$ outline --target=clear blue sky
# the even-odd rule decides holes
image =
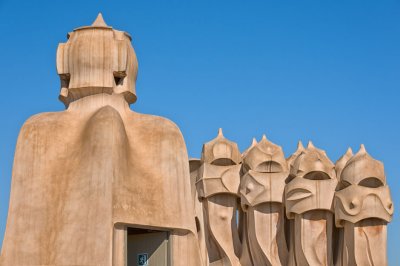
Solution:
[[[74,28],[92,23],[98,12],[102,12],[107,23],[117,29],[131,33],[139,62],[139,72],[137,84],[138,101],[132,107],[135,111],[160,115],[171,119],[181,128],[191,157],[199,157],[202,144],[216,136],[218,127],[224,128],[225,136],[237,142],[242,150],[249,145],[253,136],[259,139],[264,132],[273,142],[282,145],[287,156],[293,152],[298,140],[305,142],[312,140],[316,146],[326,150],[332,161],[336,161],[350,145],[355,151],[363,142],[371,155],[384,162],[388,181],[395,204],[395,217],[388,230],[388,239],[390,265],[400,265],[398,256],[400,233],[400,181],[400,45],[400,1],[174,1],[23,1],[0,0],[0,120],[2,124],[0,143],[0,239],[3,238],[8,206],[13,155],[19,130],[25,120],[35,113],[63,110],[63,104],[58,101],[59,81],[55,68],[55,55],[58,42],[66,42],[66,34]]]

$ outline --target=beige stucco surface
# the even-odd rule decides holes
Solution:
[[[137,100],[136,89],[138,62],[131,43],[132,37],[107,25],[100,14],[92,25],[78,28],[68,34],[68,40],[58,46],[56,64],[61,83],[60,99],[66,106],[66,111],[37,114],[24,123],[18,138],[13,169],[9,211],[5,235],[0,258],[0,265],[8,266],[31,265],[115,265],[126,265],[129,250],[137,250],[138,246],[129,247],[129,228],[142,232],[141,239],[145,239],[145,232],[158,232],[167,239],[161,257],[166,255],[173,266],[194,266],[325,265],[333,266],[368,265],[387,265],[386,248],[387,224],[391,221],[394,209],[383,165],[368,154],[363,145],[354,156],[350,148],[334,165],[325,151],[317,148],[310,142],[306,148],[299,142],[298,149],[286,159],[281,147],[264,137],[241,153],[236,143],[226,138],[220,129],[216,138],[204,144],[200,159],[188,159],[185,142],[178,127],[168,119],[134,112],[129,106]],[[156,243],[145,243],[155,249]]]
[[[174,265],[195,265],[199,262],[194,215],[190,185],[188,158],[184,141],[179,128],[169,120],[156,116],[140,114],[131,110],[126,95],[117,91],[119,85],[110,83],[99,85],[99,80],[89,80],[85,83],[89,88],[79,84],[74,87],[74,96],[65,102],[68,107],[65,111],[35,115],[25,122],[20,132],[15,153],[9,211],[1,258],[1,265],[111,265],[114,257],[124,251],[117,250],[124,248],[123,238],[113,237],[115,224],[137,227],[154,228],[171,231],[173,251],[181,253]],[[98,65],[105,55],[92,53],[86,62],[96,62],[94,66],[86,65],[75,71],[95,70],[95,74],[102,72],[113,76],[106,64]],[[108,33],[107,43],[113,43],[113,31],[98,24],[87,29],[93,36]],[[77,36],[71,40],[84,47],[99,39]],[[128,64],[134,64],[135,60],[127,60],[128,67],[122,69],[125,75],[136,75],[135,67]],[[70,53],[68,60],[79,63],[83,61],[75,58],[76,54]],[[99,90],[99,86],[111,86],[111,90]],[[61,93],[69,94],[64,85]],[[136,76],[128,78],[136,80]]]

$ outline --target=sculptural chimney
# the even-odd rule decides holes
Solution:
[[[297,150],[286,160],[282,147],[269,141],[265,136],[258,142],[254,139],[250,147],[241,153],[237,143],[226,138],[220,129],[216,137],[202,146],[201,159],[188,159],[185,142],[179,128],[167,118],[133,112],[129,106],[137,101],[136,82],[138,74],[138,62],[129,33],[109,27],[100,13],[91,25],[77,28],[68,34],[66,42],[59,44],[56,55],[56,65],[61,85],[59,98],[65,106],[65,111],[36,114],[25,122],[18,137],[12,175],[10,199],[6,228],[0,258],[0,266],[66,265],[137,266],[318,266],[387,265],[386,247],[387,225],[392,219],[394,208],[383,165],[368,154],[363,145],[354,156],[350,148],[334,165],[323,150],[317,148],[310,142],[306,148],[299,142]]]
[[[386,182],[386,178],[383,164],[370,156],[362,144],[360,150],[353,156],[348,151],[338,162],[340,173],[340,179],[338,190],[335,194],[335,221],[337,227],[342,228],[339,246],[339,255],[336,266],[355,265],[387,265],[387,225],[392,219],[394,207],[389,188]]]
[[[337,182],[334,165],[329,159],[324,151],[316,148],[310,141],[307,148],[299,153],[293,161],[290,171],[290,175],[285,188],[285,198],[287,217],[293,221],[293,226],[291,234],[296,234],[291,238],[295,241],[292,243],[290,252],[289,265],[305,265],[333,265],[333,198]]]
[[[284,213],[284,194],[285,180],[289,173],[289,169],[286,162],[282,148],[269,141],[264,134],[260,142],[251,146],[244,155],[243,159],[242,174],[240,188],[241,202],[242,208],[245,212],[247,234],[243,242],[249,243],[250,254],[254,265],[287,265],[288,252],[284,227],[285,214]]]
[[[159,263],[172,263],[176,265],[200,265],[201,261],[199,253],[190,185],[188,158],[184,140],[178,127],[170,121],[160,117],[133,112],[128,106],[136,100],[135,84],[138,66],[130,35],[107,25],[100,14],[91,26],[81,27],[68,34],[68,42],[60,44],[57,50],[57,71],[61,80],[60,100],[66,105],[66,111],[39,114],[29,118],[22,127],[17,144],[13,169],[9,211],[1,258],[1,265],[129,265],[138,261],[152,265],[165,265]],[[152,243],[145,252],[143,243]]]

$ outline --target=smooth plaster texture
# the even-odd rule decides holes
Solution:
[[[171,239],[174,265],[196,265],[200,263],[190,185],[188,158],[184,141],[180,132],[174,123],[164,118],[136,113],[129,109],[129,98],[112,77],[115,71],[123,72],[125,76],[122,87],[136,79],[137,60],[126,36],[106,26],[100,14],[93,25],[75,30],[66,44],[59,45],[64,51],[64,56],[57,55],[57,66],[70,62],[68,68],[58,68],[62,81],[61,98],[69,108],[63,112],[39,114],[29,119],[22,128],[18,140],[14,164],[9,212],[1,259],[1,265],[112,265],[122,265],[127,241],[123,236],[125,226],[140,227],[171,231]],[[69,75],[73,93],[64,81],[65,75]],[[134,96],[134,91],[131,86],[125,90]],[[108,62],[118,62],[118,68]],[[67,46],[73,47],[66,53]]]
[[[350,148],[334,165],[323,150],[317,148],[310,142],[306,148],[299,142],[297,150],[286,160],[281,147],[269,141],[264,134],[259,143],[254,139],[250,147],[238,157],[237,145],[223,136],[220,128],[217,138],[203,145],[202,160],[190,160],[192,187],[196,184],[195,201],[197,211],[203,206],[205,220],[199,222],[198,232],[200,245],[206,243],[205,265],[291,265],[333,265],[337,266],[364,265],[387,265],[386,244],[386,224],[392,220],[393,206],[382,163],[372,158],[362,145],[359,152],[354,156]],[[240,203],[237,207],[238,226],[232,226],[232,212],[235,207],[233,199],[235,189],[240,197]],[[214,169],[207,172],[203,169],[208,162]],[[240,185],[236,186],[237,174],[240,174]],[[209,208],[210,201],[219,208]],[[239,162],[240,169],[235,169]],[[240,242],[236,241],[238,233]]]
[[[208,251],[210,265],[216,266],[221,265],[240,265],[240,255],[241,245],[236,224],[236,211],[238,208],[238,192],[240,181],[241,154],[240,153],[237,144],[226,139],[223,135],[221,128],[217,137],[209,142],[203,145],[200,170],[196,184],[198,195],[202,201],[204,208],[205,240]]]
[[[335,165],[340,170],[340,185],[335,195],[335,220],[337,227],[341,228],[338,248],[340,255],[338,265],[387,265],[387,223],[391,221],[394,209],[392,199],[386,181],[383,164],[370,156],[363,145],[353,157],[350,149]],[[347,163],[343,167],[343,160]]]
[[[243,160],[242,175],[240,187],[241,202],[242,208],[245,212],[247,233],[245,242],[249,244],[250,253],[252,258],[252,262],[256,265],[287,265],[288,252],[285,233],[285,224],[284,201],[283,194],[285,186],[285,180],[290,172],[281,147],[278,146],[267,140],[265,134],[259,143],[254,143],[243,155]]]
[[[169,231],[172,265],[337,265],[387,265],[386,248],[386,227],[393,214],[393,206],[382,163],[372,158],[363,147],[354,156],[350,150],[333,165],[324,151],[317,148],[310,142],[306,149],[299,143],[297,151],[286,159],[281,148],[264,137],[259,142],[255,141],[241,154],[236,143],[226,139],[220,130],[217,137],[204,145],[201,160],[188,159],[185,144],[179,129],[170,121],[160,117],[135,113],[128,106],[136,100],[135,83],[137,75],[138,63],[128,34],[108,27],[100,14],[91,26],[78,28],[69,34],[67,43],[60,45],[57,51],[57,69],[61,82],[60,99],[68,109],[62,112],[39,114],[29,119],[21,130],[16,149],[8,221],[0,259],[0,265],[126,265],[127,253],[127,227],[133,227]]]

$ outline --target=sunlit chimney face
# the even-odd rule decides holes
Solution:
[[[240,191],[242,207],[245,211],[249,206],[253,207],[263,203],[283,203],[283,197],[285,182],[285,180],[288,174],[288,166],[281,147],[271,142],[264,136],[259,143],[254,143],[243,155],[243,161],[241,182]]]
[[[241,156],[237,144],[227,139],[223,136],[222,129],[220,129],[216,138],[204,144],[201,157],[201,166],[199,169],[199,179],[196,185],[200,197],[205,198],[218,194],[229,194],[237,196],[240,180]]]
[[[313,210],[325,210],[333,212],[333,201],[335,189],[337,185],[336,173],[334,168],[334,164],[329,160],[324,151],[316,148],[310,143],[307,148],[304,150],[293,160],[290,172],[291,179],[289,177],[285,190],[285,199],[288,217],[292,217],[296,214],[301,214]]]
[[[386,183],[386,178],[384,172],[384,168],[382,163],[374,159],[368,154],[363,146],[358,153],[348,160],[341,172],[338,190],[335,195],[335,216],[336,226],[342,227],[344,221],[355,223],[365,219],[373,218],[380,219],[387,222],[391,222],[394,208],[389,189]]]
[[[68,41],[59,45],[57,52],[57,70],[61,80],[61,88],[60,99],[67,106],[72,102],[83,97],[99,93],[116,94],[123,94],[128,103],[132,103],[136,101],[135,84],[137,75],[138,65],[135,53],[132,46],[130,37],[127,33],[115,30],[106,25],[100,14],[91,26],[83,27],[76,29],[68,35]]]

